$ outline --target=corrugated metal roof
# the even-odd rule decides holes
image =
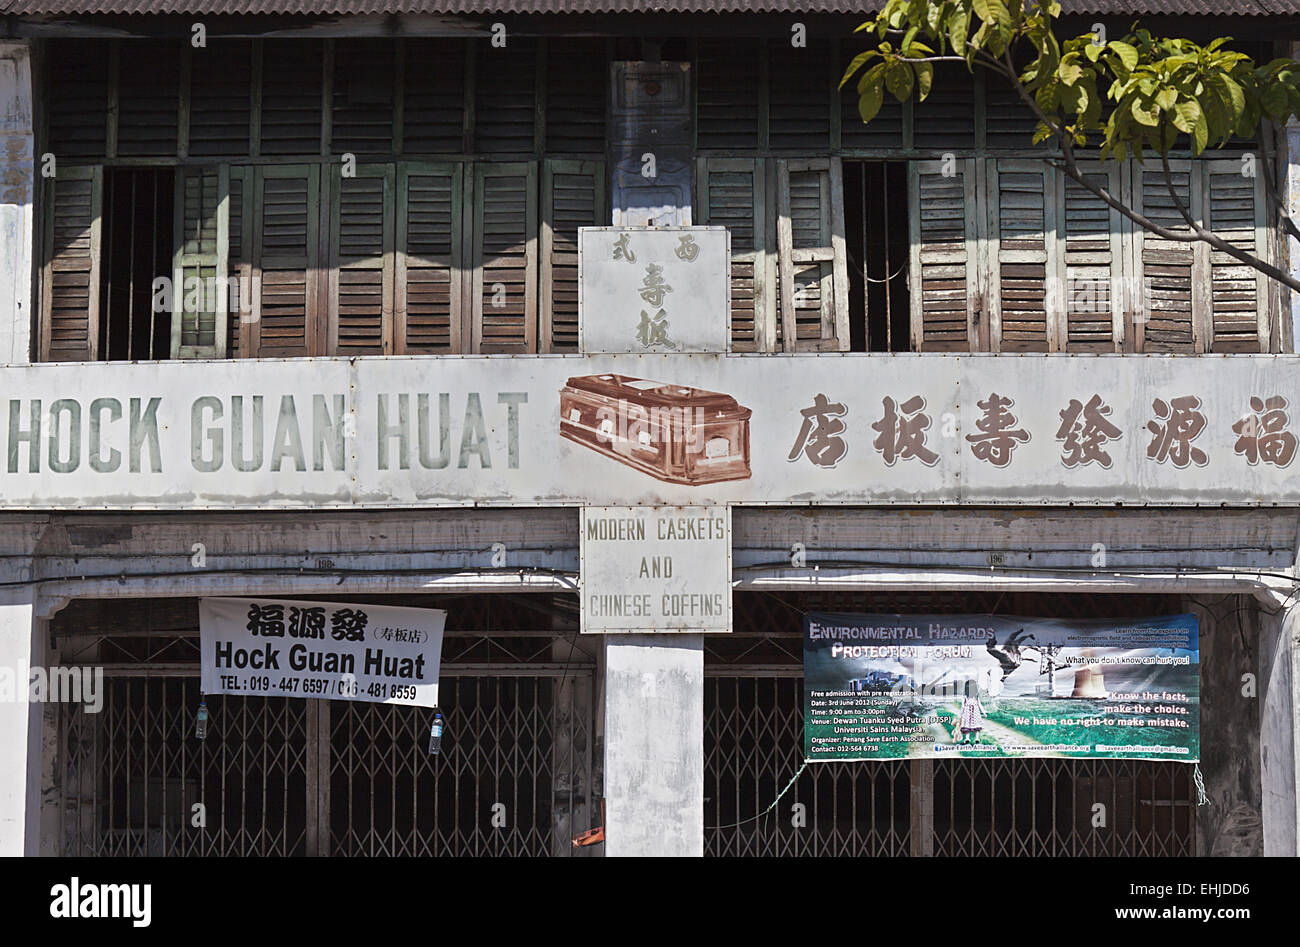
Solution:
[[[126,14],[220,14],[333,15],[402,14],[675,13],[865,13],[878,5],[870,0],[9,0],[0,0],[0,11],[21,15]],[[1166,14],[1264,16],[1300,14],[1300,0],[1062,0],[1064,13],[1112,15],[1153,15]]]

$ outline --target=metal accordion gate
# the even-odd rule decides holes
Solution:
[[[1166,612],[1177,606],[1166,597],[1060,596],[890,593],[834,593],[736,593],[736,633],[706,640],[705,687],[705,854],[718,856],[807,855],[903,856],[922,855],[1072,856],[1077,855],[1175,856],[1195,854],[1195,792],[1191,767],[1182,763],[1129,760],[1013,759],[965,760],[908,760],[809,764],[774,806],[773,802],[799,770],[803,757],[802,612],[813,610],[871,612],[995,612],[1031,614],[1071,607],[1074,617]]]
[[[107,667],[101,712],[92,715],[73,703],[58,704],[58,774],[61,796],[60,853],[73,856],[518,855],[572,854],[571,837],[599,822],[599,807],[592,794],[594,728],[592,666],[585,662],[502,662],[443,664],[439,698],[447,729],[440,756],[427,752],[432,709],[357,702],[211,695],[206,698],[211,719],[206,740],[194,737],[200,690],[197,663]],[[543,649],[562,637],[546,635]]]

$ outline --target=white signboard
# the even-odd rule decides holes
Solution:
[[[728,632],[731,625],[731,573],[730,509],[715,507],[585,507],[582,513],[581,533],[582,633]]]
[[[205,598],[200,601],[201,669],[202,693],[338,699],[431,707],[437,706],[439,669],[446,612],[441,610],[311,601],[234,598]]]
[[[466,505],[971,504],[1300,505],[1300,358],[1293,356],[980,356],[829,354],[758,356],[689,355],[416,357],[51,365],[4,368],[0,404],[0,505],[7,509],[277,509],[426,507]]]
[[[670,228],[586,227],[579,229],[579,261],[580,283],[579,310],[581,349],[587,353],[676,353],[699,352],[723,353],[728,351],[730,300],[730,233],[722,226]]]

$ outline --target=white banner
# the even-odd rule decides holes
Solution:
[[[446,611],[331,602],[237,598],[205,598],[200,601],[201,671],[202,693],[339,699],[431,707],[437,706],[439,668]]]
[[[1147,356],[667,355],[424,357],[44,365],[1,369],[0,440],[8,449],[0,475],[0,503],[11,509],[213,509],[430,507],[462,505],[973,504],[1300,505],[1295,459],[1300,422],[1300,358],[1293,356]]]

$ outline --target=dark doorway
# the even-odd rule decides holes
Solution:
[[[852,351],[897,352],[910,350],[910,318],[908,284],[909,237],[907,166],[904,162],[847,161],[843,164],[845,223],[850,295],[850,346]]]
[[[165,308],[155,313],[153,285],[156,278],[172,279],[174,172],[169,168],[110,168],[105,171],[105,211],[103,285],[99,348],[104,360],[137,360],[164,359],[170,356],[171,316]]]

